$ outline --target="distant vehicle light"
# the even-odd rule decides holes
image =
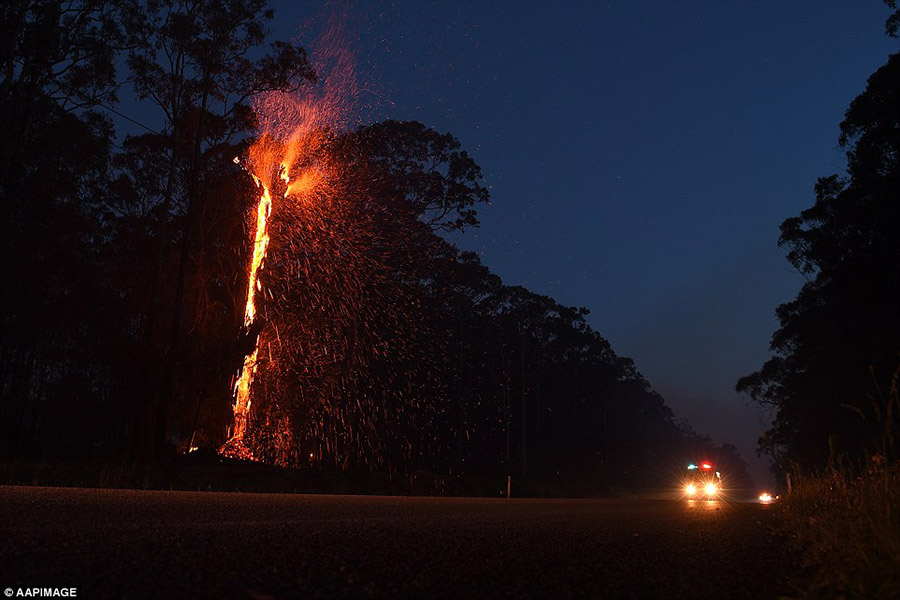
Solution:
[[[692,496],[696,493],[696,487],[692,484],[688,484],[685,489],[687,495]]]
[[[710,483],[705,486],[705,492],[707,496],[713,496],[715,495],[717,491],[717,486],[714,484]]]
[[[763,492],[759,497],[759,501],[764,504],[768,504],[774,501],[774,498],[767,492]]]

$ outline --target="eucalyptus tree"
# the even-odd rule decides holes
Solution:
[[[760,370],[737,381],[737,390],[748,392],[754,399],[777,409],[775,423],[764,439],[766,450],[775,455],[820,467],[836,453],[860,454],[864,450],[875,450],[872,427],[896,427],[896,413],[876,414],[880,395],[886,395],[900,363],[900,271],[896,262],[900,252],[900,91],[900,54],[895,54],[869,78],[866,89],[851,104],[840,127],[840,144],[847,156],[846,174],[820,178],[816,184],[814,205],[782,223],[779,244],[788,248],[788,261],[807,278],[797,298],[778,307],[779,326],[770,343],[775,355]]]
[[[316,79],[303,48],[295,44],[278,41],[267,43],[267,25],[275,16],[264,0],[141,0],[125,17],[124,28],[130,48],[126,62],[135,96],[158,110],[150,120],[153,131],[127,140],[126,147],[131,153],[155,155],[152,161],[146,158],[140,167],[155,169],[151,178],[157,182],[149,226],[157,248],[148,272],[149,295],[140,328],[150,354],[158,358],[147,363],[161,365],[152,378],[152,392],[139,408],[137,444],[145,455],[155,455],[165,446],[171,403],[196,403],[196,391],[188,393],[184,387],[197,377],[189,371],[217,364],[218,356],[208,356],[209,345],[196,336],[202,320],[209,316],[206,291],[214,278],[216,286],[236,275],[211,271],[206,263],[222,264],[220,253],[231,251],[216,242],[228,234],[215,230],[218,223],[235,223],[227,208],[239,215],[246,206],[240,197],[211,198],[210,189],[222,190],[221,179],[248,179],[231,160],[241,154],[243,140],[254,131],[256,119],[251,100],[258,94],[275,90],[291,92]],[[125,170],[125,180],[138,189],[141,172]],[[230,191],[240,196],[240,185],[229,185]],[[186,309],[191,308],[191,320],[185,324]],[[193,337],[188,345],[184,341],[188,331]]]

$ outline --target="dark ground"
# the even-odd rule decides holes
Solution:
[[[774,513],[768,506],[730,502],[693,503],[658,499],[605,499],[601,500],[422,498],[103,490],[55,488],[0,487],[0,587],[77,587],[79,598],[224,598],[407,597],[772,598],[791,591],[786,579],[796,573],[784,539],[773,533]]]

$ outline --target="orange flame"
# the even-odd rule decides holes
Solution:
[[[250,389],[257,365],[258,346],[252,353],[246,357],[243,366],[241,376],[235,386],[235,392],[236,400],[234,408],[234,422],[232,436],[230,442],[234,445],[243,440],[247,425],[251,400],[250,397]]]
[[[244,325],[248,326],[254,322],[256,316],[255,293],[259,287],[258,272],[261,266],[269,244],[268,220],[271,213],[272,203],[271,193],[269,189],[258,177],[254,176],[257,185],[262,187],[262,192],[257,208],[257,221],[253,253],[248,280],[248,290],[245,314]]]

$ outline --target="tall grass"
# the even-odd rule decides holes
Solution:
[[[812,474],[793,469],[793,490],[785,496],[780,510],[788,527],[797,537],[806,553],[806,565],[809,569],[809,579],[802,583],[802,596],[819,598],[900,598],[900,465],[895,422],[900,412],[900,394],[898,390],[898,368],[887,395],[879,394],[875,401],[876,450],[860,465],[833,456],[831,468],[823,473]]]

